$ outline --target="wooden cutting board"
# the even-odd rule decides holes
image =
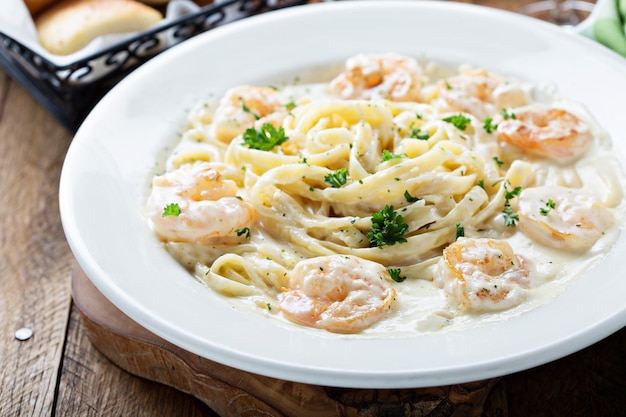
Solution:
[[[79,267],[75,267],[72,273],[72,294],[92,344],[111,361],[131,374],[162,383],[194,396],[205,403],[219,415],[226,417],[292,417],[373,416],[452,417],[484,415],[487,397],[492,409],[497,407],[499,416],[506,417],[505,398],[492,390],[498,379],[493,379],[449,386],[412,389],[351,389],[327,387],[292,382],[261,376],[222,365],[186,351],[153,334],[126,316],[105,298],[94,286]]]

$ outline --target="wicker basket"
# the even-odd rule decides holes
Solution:
[[[0,66],[8,75],[19,83],[61,123],[73,133],[89,112],[104,95],[121,79],[140,65],[161,52],[187,39],[221,25],[249,16],[282,8],[310,3],[304,0],[227,0],[217,4],[206,6],[193,13],[171,21],[156,28],[142,32],[98,52],[66,65],[56,65],[0,31]]]

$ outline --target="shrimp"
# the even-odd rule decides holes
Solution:
[[[327,255],[300,261],[294,268],[290,276],[289,289],[283,293],[280,303],[281,310],[287,318],[297,323],[338,333],[355,333],[363,330],[379,320],[390,307],[395,297],[395,290],[386,283],[390,278],[388,271],[380,264],[353,256],[337,255]]]
[[[580,156],[592,141],[593,137],[589,126],[572,113],[562,109],[535,104],[513,110],[513,116],[498,123],[497,132],[498,139],[516,146],[537,155],[557,160],[566,160]]]
[[[153,178],[152,190],[147,203],[148,217],[157,235],[164,240],[180,242],[202,242],[210,239],[237,235],[237,231],[242,229],[253,221],[255,214],[254,208],[251,204],[236,197],[238,188],[235,182],[223,179],[220,173],[207,162],[199,161],[193,163],[185,164],[174,170]],[[166,216],[165,208],[176,204],[180,213]]]
[[[458,75],[440,80],[436,83],[437,97],[439,104],[443,106],[446,111],[458,111],[473,114],[480,119],[495,115],[503,108],[527,105],[530,100],[526,91],[516,84],[508,84],[504,79],[489,73],[484,69],[465,69]]]
[[[421,96],[422,78],[422,71],[417,61],[413,58],[390,53],[377,55],[359,54],[348,59],[346,63],[346,70],[331,81],[331,88],[334,94],[343,99],[363,99],[367,100],[378,99],[387,99],[393,101],[419,101]]]
[[[529,285],[528,278],[529,273],[527,269],[525,260],[514,252],[512,248],[506,241],[483,238],[461,238],[445,248],[436,268],[434,282],[438,287],[443,289],[451,302],[462,310],[478,312],[504,310],[518,305],[526,299]]]
[[[519,196],[518,207],[519,221],[518,226],[523,233],[530,238],[544,245],[559,249],[575,251],[583,251],[589,249],[613,223],[612,215],[606,206],[594,198],[577,190],[559,186],[543,186],[524,189]]]
[[[228,143],[247,129],[253,127],[260,127],[268,122],[278,128],[289,113],[281,99],[281,96],[277,90],[265,87],[239,86],[228,90],[220,102],[215,112],[212,127],[213,133],[218,140]]]

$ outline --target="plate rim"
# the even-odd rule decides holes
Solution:
[[[266,359],[261,361],[253,355],[223,351],[214,346],[213,356],[208,358],[240,369],[281,379],[314,384],[360,388],[408,388],[467,382],[514,372],[524,369],[530,364],[537,366],[574,352],[615,332],[626,324],[626,307],[591,329],[586,329],[554,344],[549,344],[513,358],[505,357],[489,363],[487,368],[483,363],[472,363],[453,369],[416,370],[397,370],[391,374],[386,371],[369,370],[365,371],[317,368],[313,369],[304,364],[287,364]],[[196,338],[179,334],[174,328],[165,330],[149,318],[150,312],[135,304],[131,297],[119,288],[110,287],[106,274],[83,240],[76,237],[81,234],[72,218],[74,208],[68,206],[70,201],[72,164],[81,148],[102,107],[99,103],[78,130],[68,152],[61,176],[59,194],[62,223],[71,249],[88,277],[104,295],[126,314],[148,329],[169,341],[176,339],[175,344],[194,353],[206,357],[206,352],[198,350]],[[103,98],[102,102],[119,99],[122,89],[134,82],[146,70],[141,67],[152,69],[212,40],[257,25],[266,25],[273,21],[312,12],[311,8],[352,10],[358,7],[377,9],[381,6],[373,2],[352,1],[341,3],[324,3],[294,7],[252,17],[220,27],[186,41],[154,58],[132,73]],[[513,13],[467,4],[426,1],[411,3],[400,1],[385,2],[386,7],[451,10],[485,14],[514,20],[524,18]],[[617,60],[618,56],[610,51],[594,47],[596,53],[614,64],[626,69],[626,63]],[[540,27],[545,31],[553,30],[540,22],[533,22],[529,27]],[[595,43],[587,39],[583,44],[588,41],[586,48]],[[561,36],[568,36],[564,32],[554,30]],[[532,355],[541,355],[540,361],[536,356],[531,360]]]

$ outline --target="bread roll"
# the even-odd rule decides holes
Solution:
[[[135,0],[62,0],[62,1],[45,10],[34,19],[41,45],[52,54],[67,55],[78,51],[94,39],[103,35],[119,33],[139,32],[149,28],[162,20],[163,16],[159,11]]]
[[[138,0],[141,1],[143,3],[153,6],[162,6],[168,3],[171,0]]]
[[[26,6],[31,15],[34,16],[40,11],[54,2],[56,1],[54,0],[24,0],[24,3]]]

